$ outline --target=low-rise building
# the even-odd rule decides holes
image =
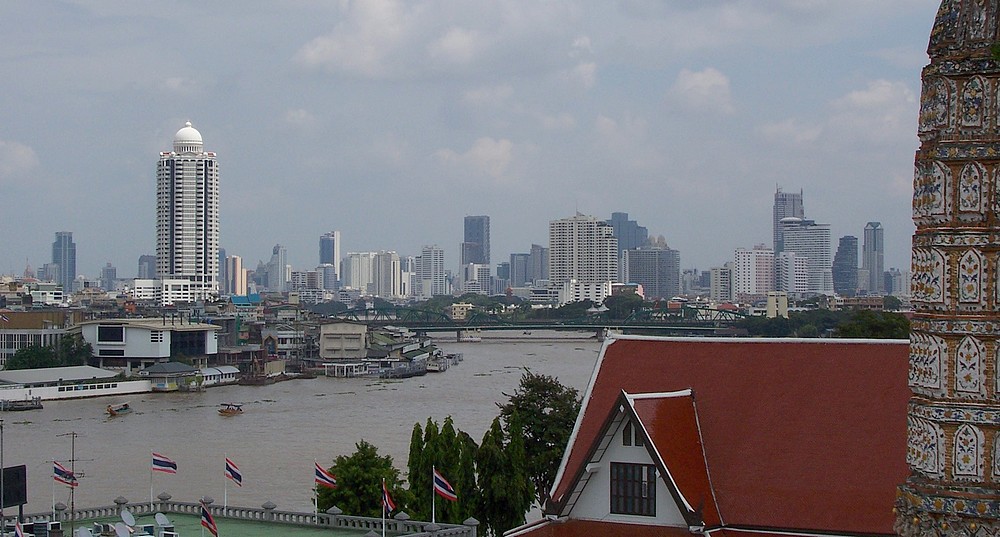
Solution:
[[[125,371],[130,374],[134,370],[144,369],[160,362],[186,360],[198,367],[205,367],[214,362],[218,349],[218,326],[196,322],[173,316],[172,317],[129,319],[107,319],[82,322],[78,326],[83,339],[92,346],[94,355],[93,361],[100,367]]]

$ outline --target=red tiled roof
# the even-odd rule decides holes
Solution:
[[[821,531],[892,534],[894,489],[909,475],[905,461],[908,350],[906,341],[726,339],[670,339],[625,337],[608,343],[601,355],[569,454],[552,498],[558,503],[565,495],[622,389],[632,394],[692,389],[710,474],[724,525]],[[664,456],[684,458],[694,459],[694,454]]]
[[[527,530],[518,531],[513,530],[504,535],[520,537],[577,537],[581,536],[598,537],[693,537],[687,528],[654,526],[573,519],[568,520],[544,521]]]

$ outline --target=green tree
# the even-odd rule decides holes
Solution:
[[[438,458],[433,462],[433,466],[445,476],[453,476],[457,475],[461,450],[451,416],[447,416],[442,426],[440,434],[437,440],[438,444],[437,448]],[[457,502],[445,501],[436,501],[437,516],[436,520],[448,523],[460,523],[463,519]]]
[[[85,341],[80,334],[73,334],[62,337],[56,348],[56,352],[62,365],[69,366],[86,365],[88,361],[93,355],[93,350],[91,344]]]
[[[382,509],[382,479],[384,479],[390,494],[398,506],[408,504],[409,494],[401,485],[399,472],[394,466],[391,456],[380,456],[376,447],[363,440],[356,444],[356,452],[349,456],[338,456],[329,470],[337,477],[337,488],[333,489],[317,485],[317,507],[321,512],[335,505],[348,514],[358,516],[381,517]]]
[[[509,432],[512,425],[512,419],[515,413],[520,417],[518,427],[523,429],[524,449],[526,456],[526,471],[533,485],[535,497],[539,505],[544,506],[580,409],[580,399],[576,389],[563,386],[555,377],[536,374],[526,369],[522,376],[520,384],[513,394],[506,394],[510,401],[500,406],[501,416]],[[481,469],[479,475],[482,479],[483,473]]]
[[[890,295],[886,295],[883,299],[883,309],[889,311],[898,311],[902,305],[902,301],[898,298],[894,296]]]
[[[625,319],[644,306],[643,298],[634,293],[626,293],[624,294],[610,296],[604,299],[603,305],[608,308],[607,314],[610,319]]]
[[[841,322],[837,327],[837,336],[843,338],[905,339],[909,338],[909,320],[902,314],[887,312],[877,312],[869,310],[859,310],[852,313],[851,317]]]
[[[408,513],[418,519],[423,520],[424,507],[421,501],[420,491],[427,490],[430,485],[429,478],[423,468],[423,450],[424,446],[422,429],[419,422],[414,424],[411,436],[408,458],[408,488],[412,500],[407,506]]]
[[[519,448],[520,434],[517,441],[505,442],[499,417],[495,419],[483,438],[476,460],[479,476],[479,485],[480,493],[478,515],[485,534],[498,537],[506,531],[524,522],[525,513],[531,504],[531,485],[524,470],[524,448]],[[516,427],[510,431],[512,438],[517,431]]]
[[[476,473],[476,458],[479,448],[474,439],[465,432],[459,431],[458,436],[458,441],[460,448],[460,453],[457,473],[446,476],[455,489],[459,497],[457,504],[460,513],[459,520],[463,521],[476,515],[476,509],[479,504],[479,492]]]
[[[52,347],[34,345],[17,350],[14,355],[7,359],[4,369],[11,370],[28,369],[58,367],[61,364]]]

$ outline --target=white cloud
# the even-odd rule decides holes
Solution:
[[[729,78],[721,72],[713,68],[707,68],[701,71],[693,71],[683,68],[669,92],[669,97],[683,107],[700,111],[729,114],[735,110],[732,98]]]
[[[0,140],[0,184],[6,183],[36,167],[40,163],[35,152],[31,147],[17,142]]]
[[[286,124],[292,127],[302,128],[304,129],[311,128],[317,124],[317,118],[307,110],[299,108],[297,109],[290,109],[285,112],[283,119]]]
[[[576,119],[571,113],[562,113],[555,115],[542,115],[540,118],[540,122],[543,128],[547,130],[572,130],[576,125]]]
[[[838,138],[846,142],[851,140],[869,143],[900,142],[913,139],[916,127],[915,122],[916,95],[905,83],[882,80],[875,80],[863,89],[852,91],[846,95],[833,101],[831,105],[833,112],[829,121],[831,129]]]
[[[445,63],[462,65],[470,63],[474,60],[482,47],[480,35],[474,31],[455,27],[448,30],[445,34],[428,45],[428,54],[431,58]]]
[[[652,169],[663,164],[662,154],[649,142],[648,133],[648,123],[643,119],[626,114],[620,121],[604,115],[598,115],[595,121],[596,149],[618,162],[619,166],[632,170]]]
[[[311,67],[321,67],[333,71],[376,78],[380,78],[392,75],[391,55],[404,40],[407,29],[407,16],[399,2],[392,0],[366,0],[354,2],[344,2],[341,7],[346,12],[344,21],[338,24],[330,34],[318,37],[305,44],[296,54],[294,58],[300,64]]]
[[[514,145],[509,139],[496,139],[489,137],[484,137],[476,140],[468,151],[460,154],[450,149],[441,149],[434,154],[439,160],[447,164],[457,165],[489,176],[497,180],[505,180],[505,174],[512,161]]]
[[[509,83],[496,86],[487,86],[475,88],[464,92],[462,99],[465,103],[475,106],[484,105],[488,105],[497,106],[508,100],[513,95],[513,88]]]
[[[784,143],[796,145],[815,142],[819,138],[823,131],[822,126],[812,125],[802,125],[795,119],[787,119],[781,122],[764,124],[758,130],[766,140],[775,143]]]
[[[572,72],[575,78],[576,78],[582,83],[584,87],[589,88],[593,86],[596,80],[597,65],[593,62],[582,62],[575,66]]]
[[[182,95],[194,95],[199,89],[199,85],[197,81],[189,78],[181,77],[168,77],[162,81],[163,87],[170,92]]]

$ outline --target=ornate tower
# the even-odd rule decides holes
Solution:
[[[912,473],[898,491],[896,530],[902,536],[978,535],[984,537],[1000,536],[1000,302],[1000,61],[994,51],[1000,51],[1000,0],[943,0],[932,30],[928,51],[930,63],[923,71],[918,135],[921,143],[915,159],[913,218],[917,228],[912,243],[912,296],[915,313],[911,327],[909,384],[913,392],[908,411],[908,440],[907,461]]]

